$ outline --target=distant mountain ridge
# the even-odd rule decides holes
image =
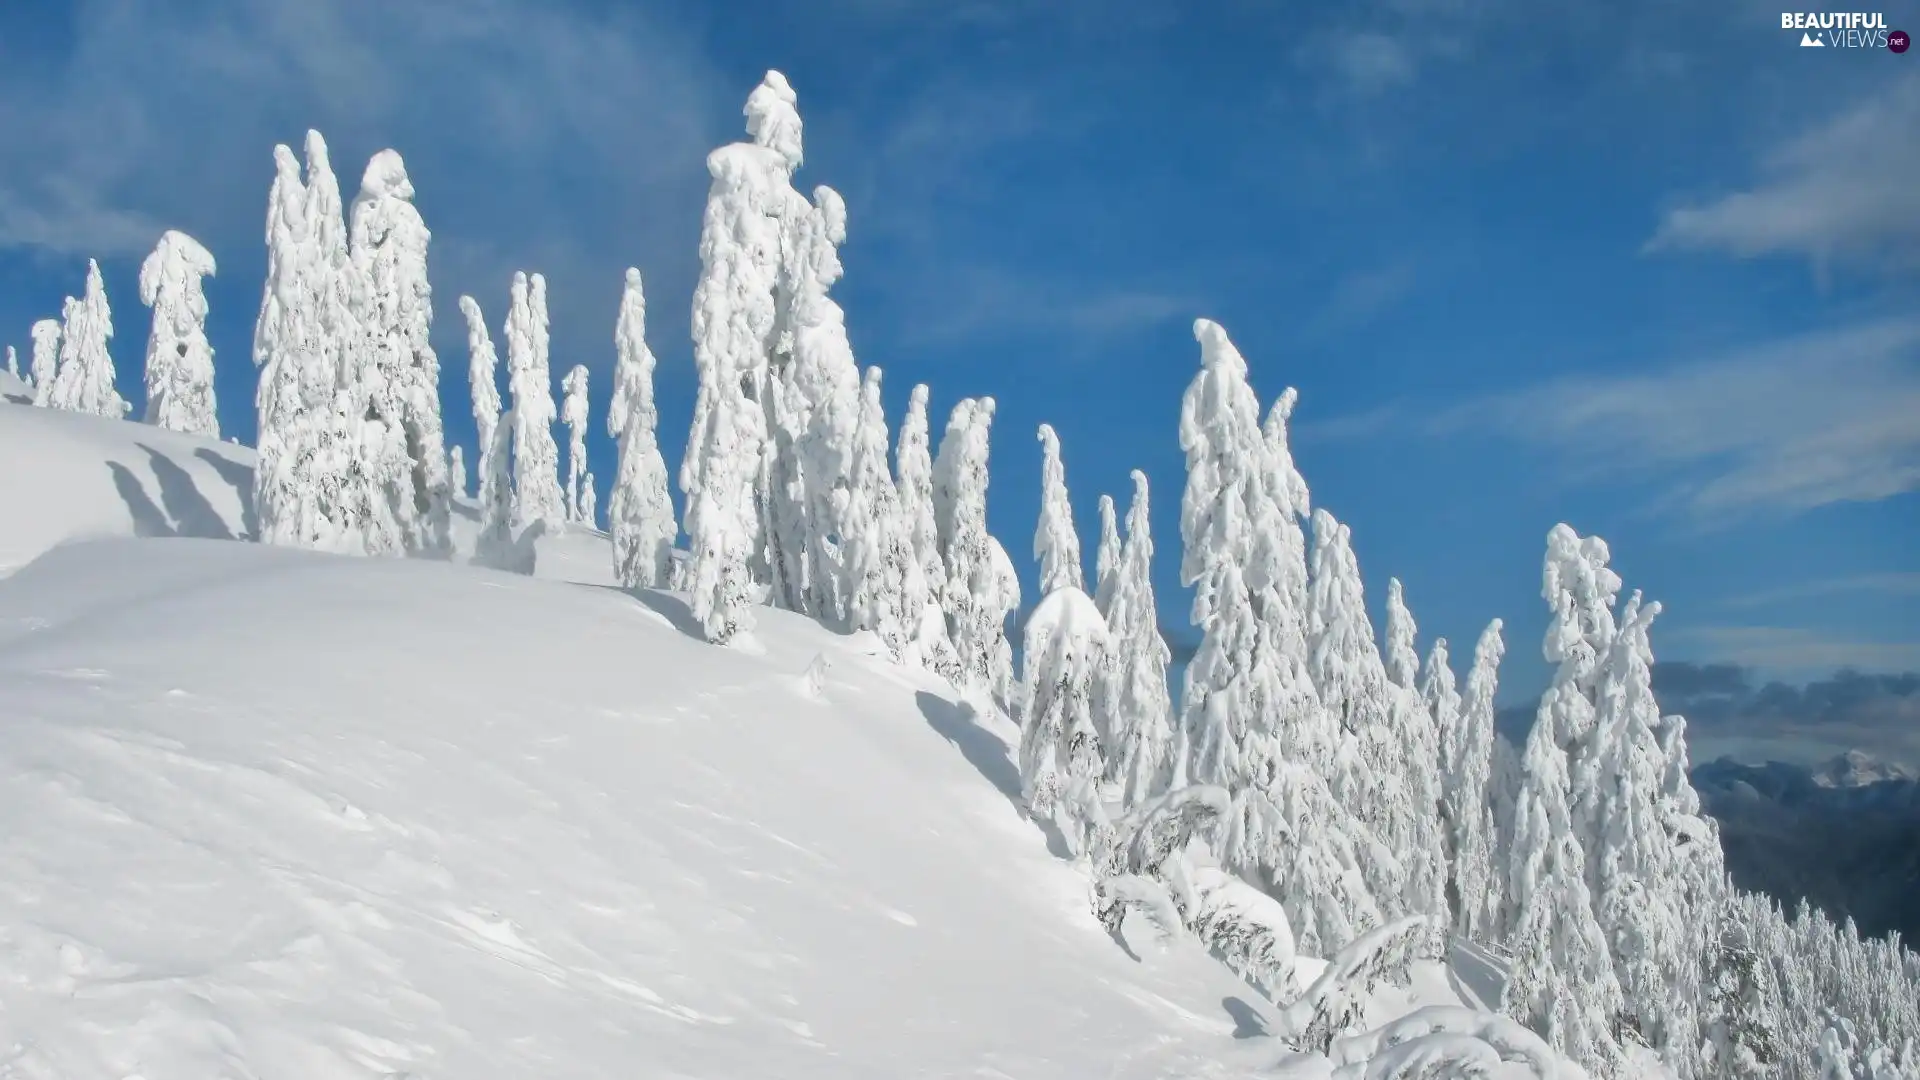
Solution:
[[[1920,768],[1879,760],[1856,749],[1811,766],[1775,761],[1756,766],[1725,757],[1696,766],[1690,775],[1707,811],[1719,821],[1728,868],[1738,887],[1768,894],[1791,910],[1803,898],[1838,919],[1851,915],[1863,935],[1881,936],[1897,930],[1906,943],[1920,943]]]

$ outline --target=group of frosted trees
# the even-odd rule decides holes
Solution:
[[[146,355],[146,422],[168,430],[213,437],[219,434],[213,383],[213,353],[204,330],[207,310],[202,281],[215,272],[215,261],[203,246],[181,232],[167,231],[141,266],[138,282],[142,302],[153,310]],[[7,371],[30,387],[35,405],[116,419],[126,416],[131,405],[116,392],[116,370],[108,345],[113,335],[111,312],[97,262],[89,260],[83,297],[65,299],[61,319],[42,319],[31,326],[30,367],[23,373],[15,346],[6,347]]]
[[[1558,525],[1549,535],[1541,591],[1552,617],[1543,648],[1555,674],[1521,750],[1494,733],[1502,623],[1479,635],[1462,687],[1444,639],[1419,654],[1417,628],[1399,581],[1387,583],[1384,634],[1375,634],[1349,529],[1312,501],[1288,445],[1296,392],[1287,388],[1262,412],[1245,360],[1219,324],[1195,323],[1201,363],[1180,404],[1179,439],[1187,460],[1178,564],[1201,638],[1176,708],[1157,611],[1147,477],[1135,470],[1125,516],[1103,495],[1089,583],[1057,433],[1042,424],[1037,596],[1016,667],[1006,624],[1022,599],[1011,559],[985,522],[993,398],[957,401],[935,448],[926,386],[914,386],[894,440],[882,405],[880,368],[856,364],[834,287],[847,210],[833,189],[796,190],[803,130],[792,86],[770,71],[744,108],[748,140],[712,152],[692,321],[699,394],[679,477],[687,542],[682,552],[661,449],[641,274],[629,268],[614,328],[616,364],[606,426],[619,451],[606,514],[615,576],[624,586],[682,588],[705,637],[724,646],[752,631],[754,607],[769,604],[876,636],[896,659],[946,677],[980,710],[1003,710],[1019,723],[1018,765],[1029,814],[1089,869],[1094,910],[1116,934],[1136,915],[1166,935],[1195,937],[1277,1004],[1294,1045],[1321,1048],[1360,1025],[1367,989],[1464,940],[1511,958],[1503,1010],[1601,1077],[1625,1074],[1641,1053],[1656,1053],[1684,1080],[1774,1076],[1913,1080],[1920,1027],[1920,962],[1896,943],[1868,942],[1806,910],[1793,919],[1728,884],[1716,832],[1689,783],[1684,721],[1661,714],[1651,688],[1653,603],[1626,597],[1603,542]],[[330,550],[443,558],[451,554],[450,505],[468,489],[464,452],[443,446],[426,258],[429,237],[398,154],[375,154],[348,215],[318,133],[308,133],[304,174],[289,147],[277,147],[267,226],[268,274],[255,335],[260,441],[256,488],[261,540]],[[527,573],[540,535],[598,516],[584,451],[589,414],[585,368],[568,371],[556,409],[544,278],[517,272],[508,288],[505,397],[480,303],[463,295],[476,445],[474,562]],[[178,430],[217,435],[201,282],[214,260],[189,238],[169,232],[141,271],[142,298],[155,308],[147,371],[149,421]],[[116,417],[105,297],[91,265],[85,297],[33,329],[35,402]],[[1301,953],[1330,961],[1310,984],[1297,976]],[[570,436],[562,474],[554,424]]]

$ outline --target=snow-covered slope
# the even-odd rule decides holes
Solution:
[[[1084,878],[1052,856],[1009,798],[1014,769],[1003,743],[969,721],[943,691],[798,618],[763,614],[760,656],[703,645],[677,629],[679,601],[432,564],[370,561],[192,540],[120,540],[64,545],[0,584],[0,821],[0,1075],[37,1076],[958,1076],[1215,1075],[1233,1056],[1233,1032],[1261,1024],[1252,993],[1205,957],[1183,950],[1131,960],[1088,914]],[[809,696],[802,672],[822,653],[831,665],[820,697]]]
[[[63,411],[0,403],[0,503],[6,518],[0,529],[0,576],[11,572],[52,547],[69,540],[113,536],[187,536],[224,540],[252,535],[252,450],[235,445],[173,433],[148,426]]]

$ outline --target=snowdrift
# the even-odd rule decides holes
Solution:
[[[348,559],[246,545],[166,538],[64,544],[0,584],[0,958],[0,1075],[189,1077],[294,1076],[1233,1076],[1234,1040],[1267,1022],[1254,994],[1206,957],[1185,948],[1130,959],[1088,913],[1085,878],[1053,857],[1009,797],[1015,774],[1004,743],[969,721],[944,691],[799,618],[763,613],[757,656],[695,642],[676,598],[545,582],[446,565]],[[824,654],[817,698],[803,673]]]

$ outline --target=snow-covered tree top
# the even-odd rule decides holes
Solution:
[[[361,189],[362,197],[379,197],[411,201],[415,195],[401,155],[393,149],[382,149],[372,156],[363,174]]]
[[[172,283],[185,284],[199,277],[214,275],[216,270],[214,257],[196,240],[184,233],[174,230],[167,230],[141,267],[139,281],[141,301],[152,307],[164,286]],[[200,314],[204,315],[205,302],[203,297],[197,306]]]
[[[1569,665],[1576,683],[1584,687],[1594,676],[1601,656],[1615,633],[1613,606],[1622,583],[1620,577],[1607,566],[1610,554],[1607,544],[1600,537],[1580,537],[1571,526],[1561,522],[1550,531],[1544,567],[1542,594],[1553,613],[1553,622],[1544,640],[1544,657],[1551,663]]]
[[[1058,437],[1050,425],[1043,424],[1038,427],[1038,438],[1043,448],[1042,505],[1034,541],[1034,555],[1040,564],[1040,591],[1043,596],[1061,588],[1083,589],[1083,572],[1080,546],[1072,517]]]
[[[1288,386],[1271,405],[1263,426],[1263,437],[1270,460],[1271,496],[1283,515],[1295,519],[1306,518],[1312,511],[1310,493],[1304,478],[1297,468],[1290,450],[1289,426],[1291,415],[1298,401],[1298,390]]]
[[[1073,655],[1084,655],[1096,648],[1104,647],[1109,637],[1107,625],[1091,598],[1079,587],[1060,587],[1046,594],[1029,618],[1025,631],[1030,656],[1041,648],[1062,650]]]
[[[784,159],[789,173],[803,164],[802,123],[797,108],[797,95],[781,72],[769,69],[763,80],[750,95],[743,110],[747,123],[747,130],[755,145],[772,150]]]
[[[1417,626],[1404,600],[1402,583],[1396,578],[1390,578],[1388,584],[1386,622],[1386,653],[1384,658],[1389,679],[1400,687],[1411,689],[1415,684],[1419,664],[1416,648]]]

